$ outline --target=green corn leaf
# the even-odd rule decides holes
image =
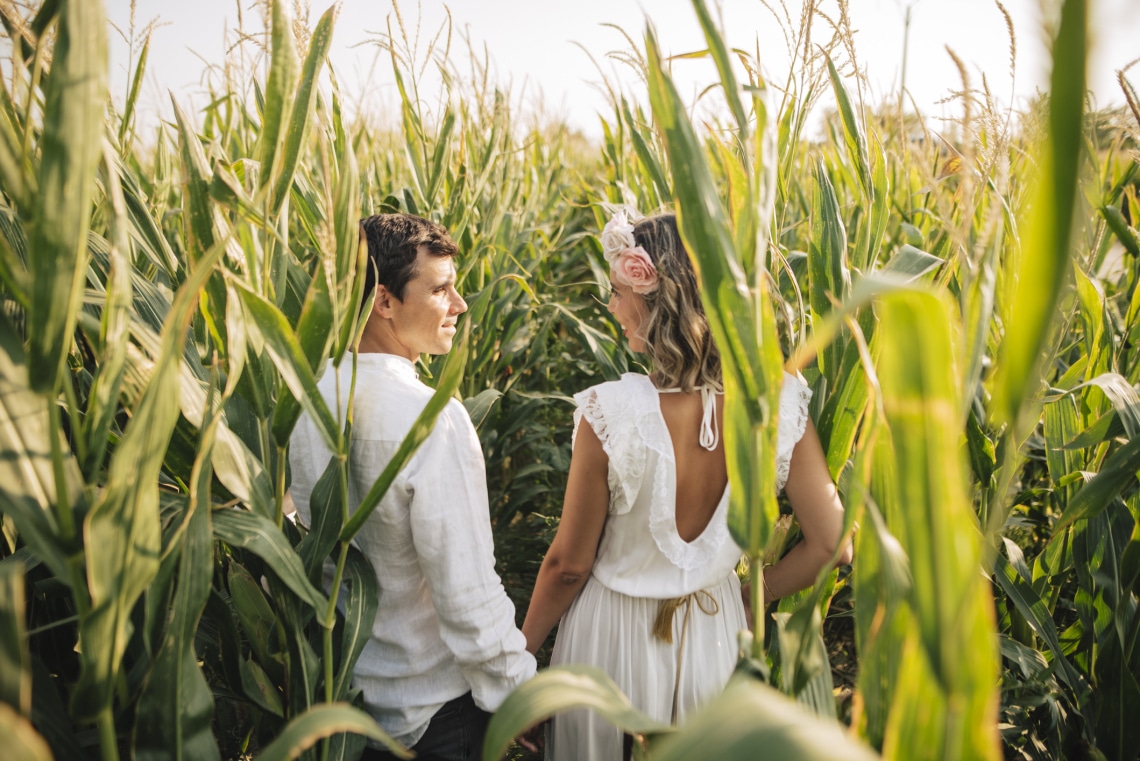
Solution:
[[[762,285],[758,301],[760,340],[759,352],[761,364],[753,370],[763,383],[764,396],[755,401],[727,382],[725,386],[725,416],[741,421],[748,421],[749,428],[747,432],[741,430],[741,422],[726,427],[725,439],[726,455],[730,481],[734,486],[730,496],[728,523],[735,540],[751,557],[756,558],[767,545],[773,526],[779,515],[779,507],[772,484],[776,482],[776,457],[779,408],[783,382],[783,359],[775,325],[775,316],[769,289]],[[759,419],[750,414],[758,400],[762,414]]]
[[[874,501],[866,500],[866,515],[872,518],[854,535],[859,571],[854,575],[856,642],[860,658],[858,689],[866,709],[866,716],[860,734],[875,747],[881,747],[889,718],[891,701],[896,688],[901,667],[901,645],[909,632],[914,629],[914,618],[905,602],[913,585],[908,559],[899,542],[889,531]],[[886,456],[885,447],[878,450]]]
[[[869,161],[866,137],[857,118],[848,93],[829,55],[827,59],[828,71],[842,123],[845,142],[849,158],[854,165],[858,177],[864,200],[872,203],[875,198],[875,185]]]
[[[873,197],[871,203],[871,212],[863,247],[855,259],[855,266],[863,272],[870,271],[876,264],[885,238],[885,234],[890,213],[891,198],[890,193],[891,188],[890,179],[887,173],[887,156],[882,146],[876,141],[875,160],[872,171]]]
[[[672,193],[662,166],[651,150],[641,130],[637,129],[627,102],[623,97],[622,102],[623,113],[630,126],[630,137],[631,143],[645,172],[651,180],[659,198],[658,206],[661,201],[672,198]],[[646,134],[651,134],[647,130]]]
[[[345,703],[330,703],[314,706],[291,720],[281,733],[257,755],[258,761],[290,761],[298,757],[306,750],[322,739],[339,733],[348,732],[366,736],[381,743],[400,759],[411,759],[414,755],[397,743],[382,730],[370,715]]]
[[[805,692],[813,692],[807,688],[822,680],[826,685],[826,702],[811,706],[820,716],[835,719],[835,704],[831,695],[832,681],[825,643],[822,638],[822,620],[818,606],[810,599],[799,605],[794,613],[779,613],[775,615],[777,636],[780,652],[781,691],[800,700],[809,697]]]
[[[264,188],[276,174],[275,161],[283,161],[282,149],[286,115],[289,111],[296,81],[298,76],[298,57],[296,51],[291,17],[285,0],[271,0],[269,7],[271,28],[269,73],[266,87],[260,135],[256,153],[260,166],[259,187]]]
[[[1129,439],[1140,434],[1140,396],[1127,379],[1118,373],[1104,373],[1072,387],[1065,394],[1072,394],[1090,386],[1095,386],[1100,390],[1112,405],[1114,411],[1119,417],[1121,426]]]
[[[1000,758],[996,721],[998,667],[991,599],[977,572],[981,556],[978,524],[965,490],[965,470],[960,447],[962,408],[956,363],[961,356],[960,331],[955,329],[956,309],[943,297],[921,292],[899,292],[884,298],[879,305],[881,352],[878,371],[896,462],[898,505],[904,513],[898,525],[890,525],[909,556],[914,586],[908,601],[917,622],[915,650],[905,655],[893,697],[892,714],[883,750],[913,748],[916,737],[929,737],[930,748],[962,748],[962,758]],[[919,711],[914,701],[928,701],[930,709]]]
[[[346,140],[338,158],[339,175],[333,214],[336,237],[336,292],[339,296],[335,314],[339,324],[339,334],[332,353],[334,365],[339,366],[354,334],[361,303],[363,298],[364,277],[357,275],[364,272],[367,259],[367,246],[362,237],[359,220],[361,215],[359,169],[351,141]]]
[[[238,649],[233,658],[241,673],[235,683],[242,684],[247,695],[258,704],[278,716],[284,715],[281,700],[273,681],[259,664],[273,670],[273,676],[279,681],[283,678],[282,665],[279,660],[281,646],[272,635],[276,627],[277,617],[263,589],[246,568],[235,560],[230,566],[227,580],[229,597],[233,611],[248,644],[248,650],[242,645],[235,626],[232,633]],[[234,663],[227,666],[231,673]],[[230,632],[223,632],[224,636],[229,636]]]
[[[1014,566],[1004,555],[997,553],[995,557],[993,579],[1027,622],[1036,636],[1041,638],[1052,654],[1053,670],[1078,695],[1087,692],[1089,686],[1085,679],[1072,665],[1065,654],[1052,616],[1047,606],[1028,579],[1022,578]],[[1007,538],[1003,538],[1003,543],[1011,558],[1022,558],[1021,550]]]
[[[849,761],[870,761],[879,757],[873,751],[847,735],[839,723],[815,716],[793,701],[757,680],[735,677],[722,695],[685,725],[682,731],[665,738],[653,747],[651,755],[654,761],[676,761],[699,758],[739,761],[756,759],[761,748],[764,758],[810,761],[828,761],[839,758]]]
[[[534,725],[560,713],[575,709],[588,708],[627,733],[640,734],[667,732],[671,728],[650,718],[632,706],[627,698],[609,676],[596,667],[576,665],[555,667],[544,670],[512,692],[493,715],[484,740],[482,758],[498,760],[502,758],[512,739]]]
[[[310,371],[315,375],[321,368],[334,340],[334,305],[329,289],[329,278],[333,273],[327,272],[324,263],[319,263],[314,273],[306,295],[296,333],[296,339],[301,352],[307,361]],[[273,432],[275,441],[280,448],[286,445],[302,410],[300,402],[288,393],[288,386],[283,379],[277,394],[278,404],[273,420]]]
[[[838,480],[839,476],[852,454],[855,440],[860,429],[868,401],[870,392],[858,345],[853,340],[846,347],[838,377],[836,391],[830,395],[817,422],[818,431],[825,448],[829,470],[833,480]],[[870,341],[872,356],[876,353],[877,341],[864,330],[864,338]],[[869,311],[864,322],[867,328],[874,329],[876,325]]]
[[[87,573],[92,609],[79,620],[79,646],[82,668],[72,699],[74,714],[83,719],[95,719],[110,703],[120,663],[130,635],[130,612],[157,572],[160,549],[158,494],[163,457],[179,417],[178,376],[189,318],[206,280],[223,251],[224,241],[207,251],[178,291],[163,330],[160,352],[154,359],[153,375],[110,462],[106,487],[86,517],[84,527],[84,546],[100,548],[87,557]]]
[[[116,157],[116,169],[130,220],[130,229],[137,251],[141,251],[157,268],[164,272],[169,282],[177,282],[176,274],[179,266],[174,253],[144,199],[144,194],[133,174],[125,170],[121,162]]]
[[[0,734],[5,740],[5,758],[9,761],[51,761],[54,757],[51,748],[45,740],[36,730],[31,721],[22,716],[6,703],[0,702]]]
[[[1140,438],[1133,438],[1117,450],[1106,460],[1097,474],[1077,491],[1069,501],[1059,521],[1053,528],[1054,537],[1062,536],[1065,529],[1077,521],[1094,517],[1107,508],[1124,489],[1134,487],[1136,480],[1136,474],[1140,469]]]
[[[0,450],[8,454],[0,459],[0,512],[14,521],[22,539],[59,579],[71,581],[67,558],[67,548],[61,543],[60,528],[52,511],[57,501],[56,483],[53,473],[50,437],[51,433],[47,400],[31,390],[21,338],[8,320],[0,315]],[[65,483],[68,498],[75,501],[66,508],[71,512],[80,511],[85,507],[82,476],[75,461],[69,457],[64,460]]]
[[[981,258],[974,276],[966,286],[962,295],[963,313],[967,351],[964,380],[964,399],[972,399],[977,396],[986,362],[992,357],[989,347],[999,272],[1001,265],[1000,259],[1006,240],[1003,227],[995,235],[988,245]],[[1004,219],[1009,220],[1008,214]]]
[[[1020,250],[1014,258],[1015,274],[1009,280],[1015,284],[1005,321],[1006,329],[995,364],[993,413],[999,423],[1016,421],[1026,395],[1032,393],[1037,386],[1038,355],[1048,333],[1070,261],[1071,236],[1081,155],[1086,85],[1087,39],[1087,3],[1083,0],[1066,0],[1062,6],[1057,36],[1053,45],[1053,69],[1051,78],[1048,141],[1038,155],[1041,170]]]
[[[133,118],[135,107],[137,103],[148,59],[151,40],[151,35],[147,34],[130,80],[128,92],[120,117],[120,125],[118,135],[118,143],[121,151],[126,153],[129,148],[126,141],[127,136],[133,129]]]
[[[1129,226],[1120,209],[1116,206],[1106,204],[1099,209],[1109,228],[1129,254],[1135,257],[1140,256],[1140,244],[1135,229]]]
[[[901,276],[905,281],[913,281],[932,271],[944,263],[943,259],[907,244],[903,244],[899,251],[893,255],[880,271],[884,273]]]
[[[754,369],[760,367],[759,340],[753,320],[733,317],[753,314],[749,291],[735,251],[728,218],[719,202],[716,187],[699,143],[674,86],[662,67],[660,52],[651,29],[646,34],[651,102],[655,119],[663,134],[677,195],[679,225],[698,272],[702,296],[713,332],[725,363],[725,375],[735,375],[734,383],[746,399],[754,400],[749,419],[758,420],[760,416],[758,405],[762,390]]]
[[[1101,709],[1098,713],[1096,725],[1097,748],[1108,758],[1134,758],[1140,751],[1140,728],[1135,717],[1140,714],[1140,685],[1134,660],[1129,662],[1130,650],[1135,646],[1140,630],[1133,614],[1133,626],[1124,643],[1117,635],[1110,637],[1096,659],[1096,669],[1102,696]]]
[[[341,658],[335,679],[334,696],[343,697],[349,690],[355,664],[371,636],[379,601],[379,589],[374,570],[366,556],[354,547],[350,547],[346,558],[345,575],[347,590],[343,597],[344,611],[344,627],[342,633]]]
[[[95,173],[100,155],[107,80],[106,23],[102,3],[71,0],[62,3],[52,58],[52,70],[47,80],[39,166],[29,238],[30,301],[27,316],[29,343],[28,364],[32,386],[35,391],[53,396],[58,389],[79,310],[87,269],[87,238]]]
[[[244,695],[254,704],[270,715],[280,718],[285,718],[285,708],[278,689],[266,672],[256,660],[242,660],[240,664],[241,673],[240,682],[242,686]]]
[[[496,404],[502,397],[503,393],[497,389],[486,389],[475,396],[464,399],[463,403],[475,427],[479,429]]]
[[[1081,428],[1075,400],[1068,395],[1055,402],[1044,406],[1043,426],[1046,443],[1046,462],[1049,474],[1054,483],[1059,485],[1065,478],[1082,470],[1085,461],[1082,453],[1065,449],[1064,444],[1077,436]],[[1070,486],[1056,489],[1063,508],[1075,488]]]
[[[139,699],[135,733],[135,757],[147,761],[219,759],[220,755],[213,732],[214,702],[211,690],[199,665],[194,643],[199,621],[207,601],[214,572],[210,490],[212,471],[210,465],[218,421],[216,414],[210,414],[204,428],[198,456],[195,462],[179,562],[177,588],[172,603],[165,635]]]
[[[1085,375],[1086,379],[1109,372],[1113,364],[1113,347],[1111,337],[1105,328],[1111,318],[1107,318],[1105,306],[1108,301],[1103,288],[1097,281],[1087,275],[1080,266],[1074,266],[1074,275],[1081,317],[1084,325],[1085,354],[1089,357]]]
[[[317,389],[315,377],[299,342],[293,333],[286,318],[275,305],[252,291],[242,282],[235,279],[231,281],[246,313],[247,327],[250,333],[257,332],[264,342],[265,349],[289,391],[314,420],[327,446],[337,452],[340,427]],[[286,432],[284,440],[289,440]]]
[[[28,172],[27,161],[20,143],[20,138],[12,129],[12,123],[7,118],[0,118],[0,185],[20,215],[25,218],[30,218],[32,214],[33,193],[35,178]],[[6,89],[0,87],[6,99]],[[12,263],[6,265],[11,268]]]
[[[126,363],[132,301],[131,268],[129,257],[129,242],[125,201],[110,147],[105,145],[104,156],[107,194],[111,208],[110,229],[109,274],[106,285],[107,296],[101,319],[101,342],[106,349],[99,365],[89,399],[87,413],[84,418],[82,436],[86,443],[86,459],[80,466],[90,479],[103,464],[114,418],[118,411],[119,394]]]
[[[25,621],[25,566],[13,558],[7,558],[0,562],[0,705],[5,705],[25,719],[31,718],[32,694],[31,665]]]
[[[428,173],[425,200],[427,206],[433,208],[437,205],[436,196],[445,176],[446,162],[450,154],[451,139],[456,123],[455,109],[450,106],[446,108],[435,138],[435,145]]]
[[[200,255],[215,244],[214,209],[210,194],[210,167],[203,148],[188,118],[176,102],[172,100],[177,124],[182,165],[184,193],[183,200],[186,219],[187,250],[192,264]]]
[[[242,510],[218,510],[213,517],[213,529],[216,537],[229,545],[246,549],[260,557],[284,584],[301,600],[313,608],[319,615],[323,615],[328,604],[327,598],[312,585],[308,578],[301,560],[283,533],[268,518]]]
[[[334,4],[322,15],[311,35],[308,52],[305,59],[295,97],[292,102],[292,114],[284,129],[283,139],[279,148],[281,159],[280,168],[277,172],[270,204],[270,210],[279,210],[284,202],[294,177],[310,120],[315,110],[317,94],[316,80],[331,45],[334,18],[338,7]],[[278,64],[277,53],[278,45],[284,43],[276,38],[277,29],[276,20],[279,6],[274,6],[274,67]],[[281,85],[291,88],[292,80],[283,72]],[[263,160],[263,171],[268,171],[269,163]],[[292,49],[285,49],[282,54],[295,54]],[[275,84],[271,73],[270,84],[271,89]],[[288,29],[287,36],[292,39],[292,30]]]
[[[813,315],[823,317],[832,310],[832,298],[841,301],[847,297],[850,290],[850,280],[846,254],[847,238],[835,191],[824,166],[821,161],[815,166],[812,202],[813,209],[811,245],[809,255],[810,301]]]
[[[297,550],[304,564],[309,579],[316,585],[320,585],[323,563],[337,542],[345,518],[344,514],[348,498],[343,485],[346,481],[342,481],[347,463],[334,455],[313,487],[309,501],[309,508],[311,524]]]
[[[705,4],[704,0],[693,0],[693,5],[720,78],[725,99],[734,117],[741,142],[747,143],[751,125],[740,98],[740,90],[736,82],[732,62],[722,36],[716,28]]]

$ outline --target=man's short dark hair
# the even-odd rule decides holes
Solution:
[[[455,256],[458,251],[457,245],[443,226],[422,217],[404,213],[390,213],[370,216],[361,221],[361,228],[365,236],[368,249],[362,307],[368,304],[377,282],[385,286],[389,293],[402,301],[407,283],[415,276],[418,251],[422,246],[430,254],[436,256]]]

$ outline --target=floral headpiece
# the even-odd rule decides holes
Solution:
[[[636,294],[650,294],[657,289],[659,280],[657,270],[650,257],[643,247],[637,245],[634,236],[634,225],[630,223],[626,209],[618,209],[602,230],[601,241],[604,256],[611,268],[611,281],[631,288]]]

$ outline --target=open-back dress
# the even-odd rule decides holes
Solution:
[[[676,523],[676,464],[671,437],[661,411],[659,391],[644,374],[624,374],[620,380],[598,384],[576,395],[575,432],[584,419],[598,436],[608,457],[609,509],[592,573],[561,621],[550,665],[586,664],[603,669],[639,709],[658,721],[679,723],[689,713],[710,701],[724,688],[737,660],[737,632],[747,627],[736,568],[742,553],[727,528],[728,492],[727,486],[704,532],[688,543],[679,536]],[[579,710],[556,716],[548,729],[546,757],[555,761],[622,759],[623,733],[594,712]],[[793,449],[805,430],[811,391],[799,378],[785,374],[780,406],[776,489],[784,488]],[[706,422],[710,419],[709,404],[715,405],[713,394],[705,393]]]

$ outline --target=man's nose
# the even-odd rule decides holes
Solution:
[[[459,291],[453,289],[453,296],[451,309],[454,314],[460,314],[467,311],[468,307],[466,302],[458,292]]]

